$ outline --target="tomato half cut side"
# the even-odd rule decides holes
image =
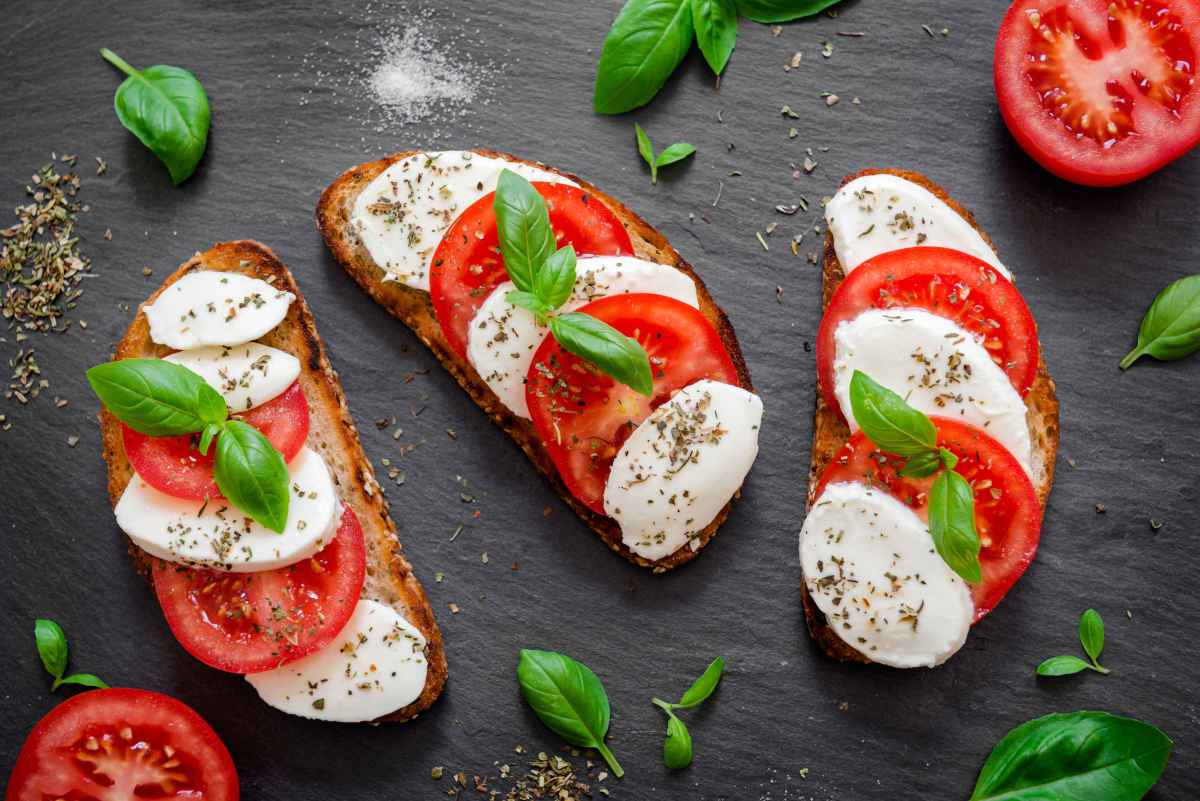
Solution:
[[[22,747],[7,786],[5,801],[138,801],[142,799],[189,801],[239,801],[239,780],[230,754],[211,726],[186,704],[161,694],[139,689],[113,688],[87,691],[61,702],[34,726]]]
[[[715,328],[697,309],[680,301],[661,295],[635,293],[604,298],[581,307],[578,312],[589,314],[639,342],[649,355],[654,382],[653,397],[646,397],[606,375],[581,358],[567,352],[549,335],[539,347],[526,379],[526,396],[534,426],[572,495],[594,511],[604,516],[603,495],[612,462],[634,428],[677,391],[704,378],[739,386],[738,373]]]
[[[1001,444],[979,429],[951,419],[931,417],[938,431],[938,445],[952,451],[959,459],[956,469],[975,489],[975,522],[981,541],[982,581],[971,587],[976,623],[994,609],[1032,562],[1039,543],[1042,509],[1033,486],[1020,464]],[[880,452],[860,430],[856,432],[831,461],[819,480],[815,497],[819,497],[828,484],[836,482],[859,482],[882,488],[913,509],[923,520],[927,520],[926,498],[934,477],[919,479],[901,477],[898,472],[907,460]]]
[[[242,674],[265,671],[296,660],[325,646],[343,629],[355,609],[365,578],[365,549],[361,527],[352,509],[346,504],[335,538],[312,558],[288,567],[256,573],[231,573],[192,568],[157,560],[153,572],[156,595],[173,635],[191,655],[215,669]]]
[[[446,339],[455,352],[466,359],[469,339],[469,326],[479,308],[495,287],[509,279],[500,253],[496,220],[493,205],[495,194],[491,193],[481,198],[465,210],[445,233],[434,254],[430,274],[430,292],[436,315]],[[571,244],[579,256],[633,255],[630,237],[618,218],[608,208],[585,189],[560,183],[534,182],[533,186],[545,200],[551,225],[559,247]]]
[[[994,57],[994,78],[1001,114],[1018,144],[1043,167],[1066,180],[1086,185],[1111,186],[1132,182],[1175,160],[1200,143],[1200,88],[1197,84],[1197,58],[1200,53],[1200,4],[1193,0],[1019,0],[1011,6],[999,30]]]
[[[834,390],[835,336],[838,326],[871,309],[921,309],[955,322],[978,340],[1007,375],[1013,386],[1024,398],[1037,378],[1039,347],[1036,325],[1025,301],[1013,284],[988,264],[966,253],[946,248],[918,247],[883,253],[855,268],[833,294],[819,328],[816,355],[820,388],[829,407],[841,412]]]

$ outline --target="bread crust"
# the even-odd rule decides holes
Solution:
[[[413,703],[374,722],[400,722],[414,718],[433,704],[446,684],[447,668],[442,638],[424,590],[402,552],[396,529],[369,460],[363,451],[337,373],[332,369],[311,313],[291,273],[269,248],[257,242],[245,240],[218,244],[186,261],[142,304],[116,349],[114,359],[163,357],[172,351],[151,341],[144,308],[184,275],[199,270],[237,272],[267,281],[297,296],[282,323],[258,341],[293,354],[301,363],[300,383],[310,407],[311,425],[307,445],[320,453],[328,463],[343,500],[352,507],[362,526],[366,548],[367,574],[364,596],[392,605],[427,638],[428,675],[420,696]],[[104,408],[100,415],[104,459],[108,468],[108,493],[114,508],[134,473],[126,456],[119,421]],[[131,542],[128,548],[137,568],[149,581],[155,560]]]
[[[1054,382],[1045,365],[1039,339],[1039,358],[1036,378],[1026,398],[1033,451],[1033,483],[1039,501],[1044,510],[1050,495],[1059,440],[1059,406]],[[836,410],[829,407],[818,388],[814,416],[814,429],[807,502],[808,510],[813,504],[818,480],[832,459],[850,437],[849,429]],[[842,661],[871,662],[867,658],[838,637],[812,599],[802,578],[801,583],[802,604],[810,634],[829,656]],[[920,185],[931,192],[971,224],[995,251],[994,243],[980,227],[972,214],[932,180],[917,172],[898,169],[867,169],[845,177],[842,186],[861,177],[880,174],[894,175]],[[827,307],[834,293],[846,276],[835,252],[832,233],[827,230],[825,235],[822,280],[823,306]]]
[[[316,208],[316,225],[335,259],[369,296],[409,327],[489,418],[513,439],[560,496],[609,548],[633,563],[662,573],[690,561],[716,534],[732,507],[732,500],[700,534],[695,541],[658,560],[648,560],[632,552],[622,542],[620,527],[614,519],[598,514],[575,499],[563,481],[531,422],[511,413],[469,363],[450,347],[436,318],[429,293],[409,287],[397,281],[384,281],[385,272],[373,261],[350,224],[353,202],[372,180],[394,163],[422,151],[408,150],[350,168],[325,189]],[[673,266],[695,281],[701,311],[717,331],[736,368],[741,386],[751,392],[754,388],[733,328],[723,310],[718,307],[696,272],[655,229],[615,199],[574,175],[490,149],[473,149],[478,155],[532,165],[569,178],[609,208],[629,233],[636,257]]]

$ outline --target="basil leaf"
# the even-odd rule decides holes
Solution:
[[[551,310],[559,308],[571,297],[576,281],[576,254],[572,245],[566,245],[550,255],[534,275],[534,294]]]
[[[938,451],[942,462],[948,470],[954,470],[958,462],[958,458],[954,453],[943,447],[940,447]]]
[[[958,575],[968,582],[977,583],[981,580],[981,568],[979,559],[980,543],[974,520],[974,491],[962,476],[952,471],[944,471],[936,477],[929,491],[928,515],[930,531],[937,551],[942,558]]]
[[[539,299],[537,295],[519,290],[512,290],[505,295],[505,301],[512,305],[524,308],[536,315],[539,323],[544,323],[544,318],[552,309]]]
[[[643,159],[649,166],[651,170],[651,180],[652,184],[657,184],[657,171],[658,167],[650,138],[639,124],[635,122],[635,133],[639,152]]]
[[[223,426],[215,424],[209,424],[203,429],[199,443],[197,448],[201,455],[207,455],[210,445],[215,438],[221,431]]]
[[[106,47],[99,50],[103,58],[128,76],[117,89],[114,99],[114,107],[121,124],[132,133],[167,166],[173,183],[178,185],[192,175],[205,151],[210,123],[210,108],[203,87],[192,73],[182,68],[165,65],[154,65],[142,71],[138,71]]]
[[[690,0],[628,0],[618,15],[605,39],[599,61],[593,99],[594,110],[601,114],[619,114],[643,105],[654,97],[690,49],[694,36]]]
[[[684,723],[678,718],[669,713],[667,725],[667,730],[663,748],[663,758],[665,766],[669,769],[676,770],[687,767],[693,760],[693,747],[690,733]]]
[[[904,466],[899,472],[900,477],[923,478],[932,475],[942,466],[942,460],[938,452],[930,451],[909,458]]]
[[[39,656],[47,672],[57,680],[61,677],[65,670],[68,662],[68,648],[65,634],[59,625],[54,621],[46,619],[36,619],[35,624],[35,642]]]
[[[691,7],[697,43],[706,61],[714,73],[719,75],[724,69],[736,44],[738,15],[734,0],[691,0]]]
[[[1082,614],[1079,623],[1079,638],[1084,650],[1093,661],[1097,663],[1104,647],[1105,632],[1103,620],[1096,610],[1090,608]]]
[[[1075,801],[1139,801],[1161,776],[1171,753],[1172,741],[1156,727],[1136,720],[1098,712],[1083,711],[1066,714],[1052,714],[1026,723],[1012,730],[995,746],[982,769],[969,801],[1046,801],[1050,799],[1071,799]]]
[[[839,0],[737,0],[737,8],[741,15],[760,23],[772,23],[785,22],[814,15],[836,4]]]
[[[723,657],[717,657],[708,666],[704,672],[683,695],[676,707],[681,708],[692,708],[700,704],[712,695],[718,685],[723,674],[725,663]]]
[[[173,436],[201,432],[207,425],[222,423],[229,414],[224,399],[198,375],[185,367],[160,359],[126,359],[93,366],[87,372],[87,379],[92,389],[112,414],[135,431],[150,436]]]
[[[1038,675],[1049,677],[1071,675],[1087,670],[1091,667],[1086,661],[1074,656],[1056,656],[1042,661],[1035,670]]]
[[[603,372],[623,384],[648,397],[653,395],[653,379],[647,354],[638,342],[592,316],[578,312],[569,312],[550,319],[551,333],[565,350],[591,363]]]
[[[55,683],[58,685],[79,685],[102,689],[108,688],[110,686],[101,679],[93,674],[82,673],[69,675]]]
[[[663,167],[680,161],[696,152],[696,148],[692,145],[688,143],[675,143],[664,149],[656,158],[656,167]]]
[[[249,424],[239,420],[229,420],[216,442],[214,477],[222,495],[234,506],[265,527],[281,533],[286,527],[290,499],[287,466],[282,455],[263,434]]]
[[[536,650],[521,649],[517,671],[517,676],[524,698],[543,723],[570,744],[598,750],[618,779],[625,773],[604,742],[610,724],[610,708],[607,695],[599,679],[588,667],[561,653]]]
[[[535,276],[541,265],[558,249],[544,200],[528,180],[505,168],[500,174],[493,202],[501,252],[509,277],[520,291],[535,293]]]
[[[857,369],[851,378],[850,397],[852,412],[858,425],[875,446],[886,452],[899,456],[912,457],[936,450],[936,428],[926,415],[911,407],[897,394],[873,380]]]
[[[1128,369],[1140,356],[1147,355],[1159,360],[1168,361],[1180,359],[1200,350],[1200,275],[1194,275],[1172,282],[1158,294],[1143,318],[1139,331],[1136,347],[1119,362],[1120,369]]]

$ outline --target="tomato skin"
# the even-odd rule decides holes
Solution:
[[[133,783],[160,791],[153,795],[136,797],[185,801],[238,801],[240,793],[238,776],[228,750],[208,723],[188,706],[168,696],[140,689],[111,688],[90,690],[74,696],[57,705],[32,728],[20,752],[6,788],[5,801],[43,801],[47,799],[123,801],[134,798]],[[174,775],[168,791],[155,781],[168,771]],[[94,753],[101,757],[90,763],[76,755]],[[94,738],[106,748],[88,748],[88,738]],[[177,760],[178,764],[166,769],[161,763]],[[173,750],[169,756],[162,750],[168,746]],[[122,737],[123,728],[132,739]],[[115,754],[105,751],[110,744]]]

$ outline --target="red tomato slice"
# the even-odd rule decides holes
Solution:
[[[365,580],[365,548],[360,524],[350,506],[343,504],[343,518],[334,540],[309,560],[287,567],[263,572],[243,574],[190,568],[157,560],[153,574],[156,593],[171,631],[186,650],[203,663],[223,671],[244,674],[272,669],[316,651],[334,639],[352,616]]]
[[[1007,374],[1015,389],[1025,397],[1037,376],[1039,346],[1036,326],[1029,310],[1018,290],[992,267],[977,258],[953,249],[916,247],[881,254],[854,269],[833,294],[818,332],[816,353],[820,387],[829,408],[841,411],[834,391],[835,332],[842,322],[852,320],[868,309],[904,308],[925,310],[951,320],[975,336]]]
[[[494,288],[509,279],[499,249],[492,193],[478,200],[460,215],[444,235],[434,255],[430,275],[430,291],[436,315],[445,337],[455,352],[466,359],[469,336],[469,324],[484,301]],[[573,245],[578,256],[633,255],[630,238],[622,224],[608,208],[583,189],[564,184],[535,182],[533,186],[545,199],[552,228],[559,246]]]
[[[1039,543],[1042,510],[1031,482],[1018,462],[1002,445],[979,429],[950,419],[933,417],[938,433],[938,445],[952,451],[959,459],[956,469],[975,489],[975,522],[981,541],[982,582],[971,586],[977,622],[995,607],[1032,562]],[[860,482],[884,489],[915,510],[923,520],[927,519],[927,493],[934,477],[922,479],[905,478],[898,475],[906,460],[880,452],[859,430],[834,458],[819,479],[816,492],[818,498],[830,482]]]
[[[716,330],[698,310],[680,301],[660,295],[634,293],[604,298],[581,307],[578,311],[589,314],[639,342],[649,355],[654,379],[654,396],[648,399],[561,348],[552,336],[546,338],[536,353],[526,380],[526,397],[535,428],[573,495],[598,514],[604,515],[603,495],[612,462],[626,439],[649,414],[679,390],[704,378],[739,386],[738,374]]]
[[[134,801],[146,799],[189,801],[238,801],[239,781],[230,754],[213,729],[193,709],[168,696],[139,689],[113,688],[87,691],[61,702],[35,725],[21,749],[6,790],[5,801]]]
[[[213,475],[214,450],[210,448],[208,454],[202,456],[197,449],[199,436],[151,437],[141,434],[122,424],[124,446],[127,457],[139,476],[155,489],[175,497],[198,500],[221,497]],[[286,461],[292,460],[305,443],[309,429],[309,407],[298,380],[276,398],[247,412],[232,416],[258,428],[283,455]]]
[[[1200,51],[1200,4],[1193,0],[1019,0],[1011,6],[998,33],[994,63],[994,78],[1001,114],[1019,145],[1044,168],[1067,180],[1085,185],[1110,186],[1135,181],[1176,159],[1200,143],[1200,89],[1196,83],[1197,55]]]

